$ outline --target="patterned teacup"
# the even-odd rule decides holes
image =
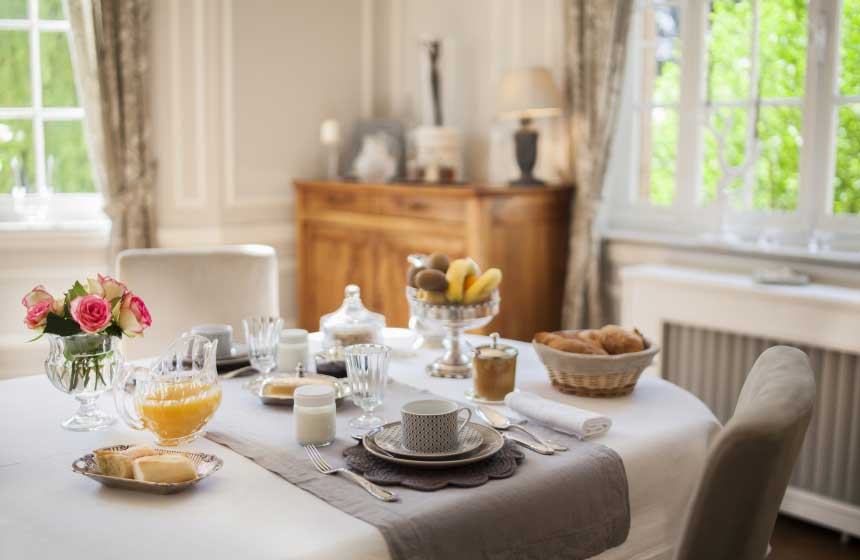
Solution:
[[[402,444],[409,450],[423,452],[443,452],[455,450],[459,444],[459,437],[462,430],[471,418],[472,412],[468,407],[459,407],[455,402],[444,400],[419,400],[407,403],[401,407],[402,433]],[[460,420],[460,414],[463,410],[467,413],[465,419]]]

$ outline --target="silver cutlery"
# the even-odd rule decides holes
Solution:
[[[487,406],[481,405],[477,407],[479,415],[495,429],[500,430],[516,429],[530,436],[540,443],[544,447],[549,448],[555,451],[567,451],[568,448],[545,439],[532,432],[519,424],[513,423],[503,414]]]
[[[505,432],[500,433],[504,439],[511,441],[538,453],[546,455],[553,455],[554,453],[552,448],[528,441],[518,436]]]
[[[398,495],[372,483],[363,477],[345,468],[332,468],[320,454],[316,446],[310,444],[303,446],[309,458],[316,469],[323,474],[342,474],[354,482],[358,484],[374,497],[383,501],[389,502],[398,500]]]
[[[219,375],[219,379],[231,379],[238,376],[242,376],[257,373],[258,370],[252,366],[245,366],[237,369],[232,370],[224,374]]]

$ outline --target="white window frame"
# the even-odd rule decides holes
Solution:
[[[609,229],[704,238],[711,242],[718,238],[721,218],[718,204],[701,207],[705,103],[707,38],[709,2],[702,0],[639,0],[631,26],[622,109],[606,186],[608,205],[605,224]],[[840,97],[837,91],[839,64],[839,20],[843,0],[809,0],[807,27],[807,60],[804,96],[801,103],[803,144],[800,153],[800,184],[796,211],[789,212],[752,210],[731,212],[732,228],[746,241],[754,241],[769,228],[779,228],[784,245],[805,247],[813,230],[833,234],[833,248],[860,250],[860,215],[836,215],[832,213],[836,118],[838,104],[860,102],[860,96]],[[639,116],[636,97],[641,86],[641,9],[666,4],[680,8],[681,69],[681,88],[678,105],[679,119],[675,196],[672,205],[660,207],[638,198],[639,182]]]
[[[84,109],[80,107],[43,107],[42,100],[41,49],[40,34],[44,32],[70,32],[69,20],[39,20],[39,0],[28,0],[28,19],[0,19],[0,31],[24,31],[28,33],[30,55],[29,59],[31,98],[31,106],[16,108],[0,108],[0,120],[30,119],[32,123],[32,136],[35,171],[35,185],[38,193],[50,193],[52,186],[47,184],[47,160],[45,144],[45,122],[77,121],[84,122]],[[102,208],[104,199],[101,193],[53,193],[46,199],[46,217],[37,224],[29,223],[27,230],[41,224],[49,227],[67,223],[89,223],[95,228],[102,229],[107,220]],[[15,215],[13,195],[3,193],[0,197],[0,224],[26,220]]]

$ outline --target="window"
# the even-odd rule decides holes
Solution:
[[[58,221],[100,217],[100,197],[96,193],[84,136],[83,121],[84,113],[77,94],[70,53],[69,25],[64,12],[63,0],[0,0],[0,200],[0,222],[24,218],[36,221]]]
[[[610,173],[612,227],[710,235],[726,241],[757,240],[794,244],[844,241],[856,249],[860,234],[860,0],[640,0],[632,22],[626,74],[627,96],[613,162],[621,169]]]

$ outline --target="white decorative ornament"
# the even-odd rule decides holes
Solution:
[[[379,182],[391,180],[396,174],[397,163],[389,150],[389,139],[387,134],[383,133],[367,134],[363,137],[361,150],[353,164],[353,171],[360,180],[366,182]]]

